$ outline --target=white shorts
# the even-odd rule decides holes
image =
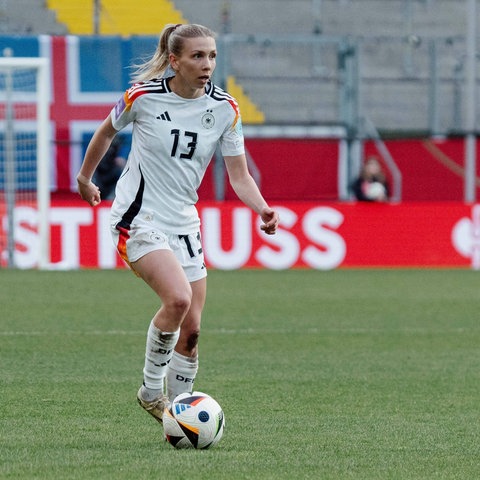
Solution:
[[[204,261],[203,248],[202,248],[200,232],[187,235],[167,234],[155,229],[152,225],[132,225],[131,229],[127,229],[113,225],[112,228],[112,236],[119,254],[122,258],[130,267],[135,273],[135,270],[132,264],[148,253],[157,250],[169,250],[173,252],[180,263],[190,283],[201,279],[207,276],[207,270]]]

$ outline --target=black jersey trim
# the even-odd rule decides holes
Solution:
[[[209,92],[205,92],[212,98],[219,101],[225,100],[226,101],[232,101],[236,102],[236,100],[229,94],[224,90],[216,85],[212,83],[211,82]]]
[[[155,79],[150,81],[137,83],[130,87],[127,93],[129,98],[133,101],[140,96],[146,94],[158,94],[169,93],[165,79]]]
[[[136,197],[122,217],[121,221],[117,224],[116,228],[124,228],[129,230],[132,223],[134,219],[138,214],[141,208],[143,200],[143,196],[145,187],[145,181],[142,173],[140,169],[141,178],[139,187],[137,191]]]

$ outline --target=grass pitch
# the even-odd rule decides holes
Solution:
[[[308,270],[209,272],[209,289],[200,342],[200,369],[195,388],[212,394],[224,408],[227,426],[220,445],[209,451],[177,451],[163,442],[160,426],[136,405],[135,394],[141,381],[146,330],[159,302],[144,284],[127,271],[95,271],[49,272],[4,270],[0,272],[0,479],[9,479],[359,479],[474,479],[480,473],[480,273],[464,270],[342,270],[322,272]]]

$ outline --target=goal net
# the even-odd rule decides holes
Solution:
[[[23,268],[46,268],[49,263],[50,252],[49,231],[49,215],[50,193],[48,146],[49,118],[49,60],[44,58],[25,58],[4,57],[0,59],[0,267]]]

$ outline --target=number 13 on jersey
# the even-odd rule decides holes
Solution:
[[[186,131],[182,134],[182,132],[178,129],[172,129],[171,134],[173,137],[173,143],[171,153],[171,157],[176,157],[178,152],[180,139],[181,136],[187,137],[187,139],[192,139],[186,143],[187,150],[179,153],[179,158],[184,159],[192,159],[197,145],[197,140],[198,134],[195,132]]]

